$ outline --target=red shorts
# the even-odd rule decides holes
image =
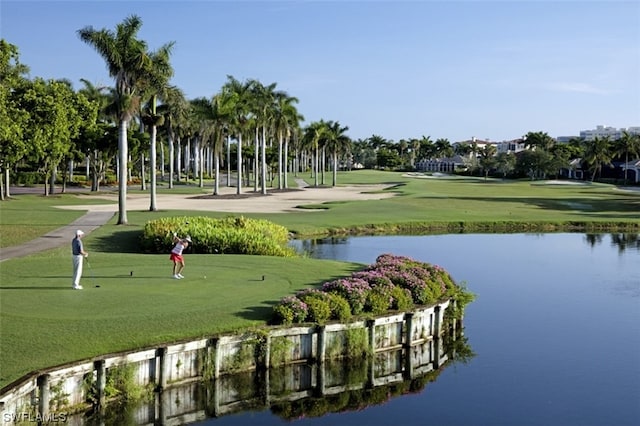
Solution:
[[[182,263],[184,262],[183,257],[182,255],[174,254],[176,253],[171,253],[170,256],[170,260],[172,260],[174,262],[178,262]]]

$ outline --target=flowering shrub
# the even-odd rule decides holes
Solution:
[[[424,305],[434,303],[446,298],[456,299],[460,310],[473,299],[473,295],[455,283],[451,276],[439,266],[417,261],[407,257],[384,254],[378,257],[375,263],[358,272],[354,272],[351,276],[324,283],[321,290],[317,289],[304,290],[293,297],[284,298],[275,308],[280,322],[287,321],[300,322],[305,320],[322,323],[330,319],[344,320],[349,318],[351,314],[358,315],[363,313],[382,314],[390,309],[404,311],[412,309],[416,305]],[[291,300],[297,300],[298,306]],[[304,305],[304,309],[298,305]]]
[[[323,324],[331,318],[331,309],[328,294],[316,289],[309,289],[298,293],[296,296],[306,304],[308,308],[307,320],[315,323]]]
[[[277,323],[288,325],[296,323],[304,322],[308,314],[308,307],[306,303],[294,296],[289,296],[282,299],[274,308],[274,321]]]
[[[342,296],[348,303],[351,309],[352,314],[357,315],[363,312],[368,292],[370,291],[371,287],[368,282],[362,279],[352,277],[350,278],[340,279],[325,283],[322,288],[323,291],[333,293]]]

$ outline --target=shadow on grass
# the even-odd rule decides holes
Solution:
[[[55,287],[49,286],[50,287],[36,286],[0,286],[0,291],[3,290],[72,290],[70,286],[59,286]]]
[[[598,217],[619,218],[615,213],[624,212],[640,213],[640,197],[633,195],[616,196],[615,198],[597,199],[593,199],[593,193],[588,197],[559,198],[503,197],[448,197],[449,200],[455,199],[465,201],[517,203],[523,203],[547,210],[566,211],[572,211],[594,213],[602,212]],[[433,197],[420,197],[424,199],[429,199]]]
[[[138,229],[132,230],[128,230],[118,230],[108,235],[95,238],[92,244],[92,249],[96,251],[119,253],[141,253],[140,239],[142,235],[142,231]]]
[[[247,320],[256,321],[265,321],[270,322],[273,316],[273,308],[279,301],[268,301],[264,303],[270,306],[254,306],[248,307],[244,310],[236,314],[239,317]]]

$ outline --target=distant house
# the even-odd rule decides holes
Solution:
[[[468,161],[459,155],[448,158],[430,159],[423,159],[418,161],[415,166],[417,171],[426,172],[432,172],[453,173],[454,171],[466,168]]]
[[[636,159],[622,164],[621,166],[624,176],[624,171],[627,170],[627,177],[630,182],[640,183],[640,159]]]

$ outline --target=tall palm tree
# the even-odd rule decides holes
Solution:
[[[325,122],[321,120],[321,121],[312,122],[306,127],[303,139],[304,146],[311,149],[313,153],[313,164],[314,186],[318,188],[318,177],[319,155],[319,149],[321,145],[321,141],[324,135],[323,134],[326,130]]]
[[[625,172],[624,179],[625,185],[627,184],[628,174],[628,169],[626,165],[629,163],[629,155],[636,158],[640,156],[640,135],[636,134],[632,134],[627,131],[624,131],[621,138],[615,141],[614,152],[616,156],[624,156],[625,160]]]
[[[256,119],[256,131],[261,128],[261,134],[259,138],[256,138],[256,159],[257,160],[259,150],[260,162],[260,169],[261,193],[266,196],[266,140],[267,128],[271,119],[274,114],[276,98],[280,96],[284,96],[284,92],[276,91],[276,82],[266,86],[262,85],[259,81],[255,80],[252,83],[252,89],[254,112]],[[256,161],[256,166],[259,163]]]
[[[140,83],[145,97],[150,97],[147,107],[143,115],[143,120],[144,124],[150,127],[150,211],[157,211],[156,200],[157,202],[156,189],[157,168],[156,163],[157,158],[156,149],[157,126],[163,126],[165,115],[157,113],[157,101],[159,96],[162,100],[169,95],[170,88],[168,83],[173,74],[173,70],[169,61],[170,54],[174,43],[168,43],[155,52],[150,55],[151,62],[146,74]]]
[[[276,97],[273,114],[273,126],[278,138],[278,189],[286,188],[287,184],[286,176],[288,149],[288,142],[295,128],[303,118],[298,113],[294,104],[298,102],[297,98],[289,96],[284,92],[280,92]]]
[[[591,181],[593,182],[597,173],[601,173],[602,165],[610,165],[614,154],[610,138],[608,136],[602,137],[597,136],[592,140],[588,141],[584,141],[584,146],[585,148],[583,160],[588,164],[590,169],[592,172],[592,177]]]
[[[332,181],[332,186],[336,186],[337,181],[338,153],[347,152],[350,141],[350,138],[345,133],[349,128],[346,126],[341,126],[339,122],[329,121],[326,125],[326,129],[324,133],[325,145],[332,153],[333,172]]]
[[[164,115],[164,124],[167,134],[169,153],[169,187],[171,190],[174,186],[175,164],[175,143],[178,137],[178,130],[186,120],[188,115],[189,105],[186,100],[182,91],[173,85],[167,90],[162,99],[162,103],[158,108],[158,112]]]
[[[247,130],[247,126],[249,119],[251,96],[251,82],[241,82],[228,74],[227,81],[223,86],[221,93],[221,112],[225,115],[229,117],[229,123],[231,132],[236,135],[237,143],[237,194],[241,194],[242,188],[242,141],[243,135]]]
[[[128,146],[127,139],[127,126],[141,103],[139,85],[144,79],[149,77],[149,73],[152,69],[154,53],[148,53],[146,42],[136,37],[142,25],[141,19],[136,15],[132,15],[116,26],[115,32],[108,29],[95,30],[91,25],[77,31],[81,40],[94,48],[98,53],[105,60],[109,74],[115,81],[115,103],[118,114],[119,126],[118,146],[119,150],[119,215],[117,223],[125,225],[128,223],[126,206]]]

